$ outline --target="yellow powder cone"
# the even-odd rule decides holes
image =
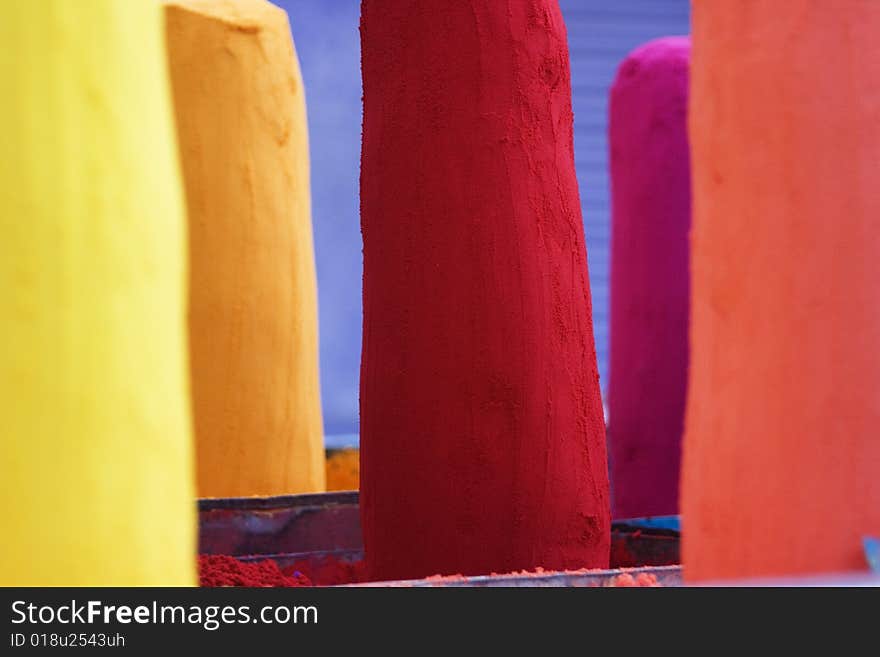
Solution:
[[[163,48],[161,7],[149,0],[9,0],[0,3],[0,122],[4,136],[0,166],[0,423],[0,505],[4,513],[0,558],[0,585],[187,585],[195,583],[195,518],[185,334],[185,227]]]
[[[318,373],[316,284],[310,215],[308,148],[304,89],[285,11],[263,0],[184,0],[165,3],[168,49],[190,221],[190,336],[199,495],[203,497],[266,495],[323,491],[325,480]]]

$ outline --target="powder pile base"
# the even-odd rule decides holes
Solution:
[[[460,574],[445,575],[435,574],[417,581],[393,581],[385,583],[366,580],[364,561],[347,562],[340,560],[326,559],[319,565],[307,560],[288,565],[282,568],[272,559],[244,562],[234,557],[223,555],[200,555],[199,560],[200,585],[204,587],[230,586],[269,587],[333,586],[355,584],[402,586],[446,586],[452,584],[470,584],[473,579]],[[506,581],[521,587],[523,579],[534,579],[534,586],[541,586],[543,580],[556,577],[585,578],[593,575],[593,580],[580,586],[625,587],[645,587],[662,585],[655,574],[637,569],[621,569],[614,571],[598,569],[582,569],[559,571],[548,570],[540,567],[534,569],[504,573],[491,573],[487,576],[503,586]]]
[[[294,587],[311,586],[312,582],[307,576],[295,571],[288,573],[282,572],[275,561],[269,559],[256,562],[243,562],[233,557],[224,555],[200,555],[198,560],[199,572],[199,584],[203,587],[223,587],[227,586],[248,587]]]

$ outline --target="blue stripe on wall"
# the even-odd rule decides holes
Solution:
[[[319,294],[321,384],[326,434],[357,434],[359,364],[361,344],[361,273],[362,261],[358,193],[361,116],[360,56],[358,26],[360,0],[274,0],[288,12],[306,87],[312,172],[313,215]],[[585,226],[593,300],[595,334],[601,380],[605,380],[608,362],[609,190],[607,155],[607,93],[618,64],[631,49],[655,37],[689,33],[689,0],[560,0],[568,31],[571,59],[576,161]]]

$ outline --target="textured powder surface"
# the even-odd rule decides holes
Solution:
[[[4,130],[0,175],[0,325],[4,339],[0,343],[0,505],[3,509],[3,538],[0,542],[0,586],[81,586],[191,585],[195,583],[195,517],[186,352],[185,295],[185,220],[162,35],[161,9],[153,0],[92,0],[80,3],[47,0],[39,2],[0,2],[0,121]]]
[[[880,41],[880,3],[846,0],[830,3],[803,0],[750,2],[748,12],[738,0],[694,3],[690,124],[694,188],[690,394],[687,412],[682,497],[684,574],[690,580],[865,569],[861,538],[880,531],[880,288],[877,275],[880,258],[880,122]]]
[[[629,573],[624,573],[614,578],[609,585],[611,587],[622,587],[626,588],[643,587],[660,587],[661,585],[654,574],[648,573],[640,573],[635,577]]]
[[[690,174],[687,129],[688,69],[690,43],[688,37],[667,37],[650,42],[633,51],[621,64],[610,93],[610,142],[613,212],[612,225],[610,373],[609,390],[609,454],[612,488],[612,518],[678,514],[679,471],[687,384],[689,280]]]
[[[223,587],[227,586],[244,587],[300,587],[313,585],[311,580],[303,574],[295,571],[288,574],[282,571],[274,560],[268,559],[255,562],[243,562],[231,556],[223,555],[200,555],[198,560],[199,570],[199,582],[201,587]]]
[[[639,573],[635,576],[628,572],[622,572],[620,575],[616,575],[603,584],[593,583],[592,587],[623,587],[627,588],[642,587],[662,587],[655,574],[649,573]],[[491,573],[491,576],[503,578],[507,577],[516,578],[528,577],[537,579],[565,575],[573,576],[603,573],[602,569],[584,569],[557,571],[548,570],[538,567],[531,571],[519,571],[507,573]],[[462,581],[466,579],[464,575],[458,574],[444,576],[439,574],[423,578],[438,586],[448,583]]]
[[[366,556],[371,579],[394,579],[456,573],[468,575],[533,568],[568,568],[608,566],[610,535],[604,425],[599,392],[582,221],[573,158],[569,63],[564,24],[556,0],[428,2],[412,0],[364,0],[361,21],[364,115],[361,184],[361,215],[364,244],[364,335],[361,378],[361,500]]]
[[[310,210],[308,156],[304,90],[285,12],[263,0],[182,0],[166,4],[168,48],[190,222],[190,329],[192,384],[197,445],[198,487],[200,497],[266,495],[322,491],[325,475],[317,357],[317,301]]]

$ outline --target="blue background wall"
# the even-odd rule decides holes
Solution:
[[[351,442],[357,433],[359,363],[361,343],[361,272],[362,262],[358,191],[361,114],[360,58],[358,25],[360,0],[273,0],[288,11],[306,87],[312,171],[313,216],[319,290],[321,381],[325,428],[329,444]],[[607,93],[618,64],[631,49],[655,37],[689,33],[689,0],[560,0],[568,31],[572,72],[576,162],[584,218],[594,310],[594,323],[601,379],[604,387],[608,361],[609,187],[607,168]]]

